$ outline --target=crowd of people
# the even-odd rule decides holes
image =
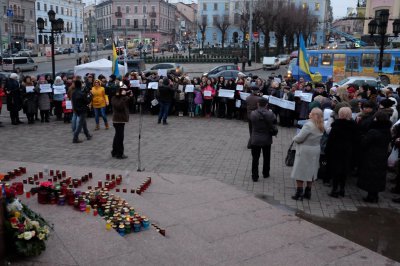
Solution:
[[[76,76],[60,76],[52,80],[51,76],[26,76],[21,79],[14,73],[7,79],[1,82],[0,97],[6,97],[12,125],[22,124],[18,113],[23,110],[30,125],[36,122],[48,123],[53,115],[56,120],[72,124],[73,143],[80,143],[79,135],[82,130],[89,141],[92,137],[86,125],[86,117],[94,117],[96,125],[94,130],[100,130],[100,118],[102,118],[105,129],[109,129],[107,114],[113,114],[112,120],[115,133],[112,156],[121,159],[126,158],[123,152],[123,125],[129,121],[129,113],[150,113],[158,116],[157,123],[168,125],[167,119],[169,115],[196,117],[245,120],[249,123],[250,138],[248,146],[252,151],[253,160],[252,175],[253,181],[258,182],[258,162],[262,150],[264,159],[263,168],[263,178],[269,178],[270,158],[274,122],[283,127],[293,127],[300,121],[307,120],[293,140],[297,144],[295,161],[291,177],[296,180],[297,189],[293,199],[311,198],[312,182],[318,178],[322,179],[325,184],[332,186],[331,197],[341,197],[345,195],[346,178],[351,174],[358,177],[357,185],[369,193],[365,199],[369,202],[378,202],[378,193],[386,188],[387,158],[391,147],[400,147],[400,126],[398,114],[400,106],[400,98],[398,93],[390,88],[379,90],[366,84],[359,86],[353,84],[340,87],[333,86],[332,79],[325,83],[312,84],[301,78],[297,81],[286,77],[272,75],[267,80],[256,76],[248,77],[240,75],[235,79],[197,77],[191,78],[187,75],[178,75],[171,73],[163,77],[155,73],[141,73],[131,72],[122,77],[113,75],[108,77],[87,73],[84,77]],[[270,96],[295,103],[295,110],[267,103]],[[395,180],[396,186],[392,191],[400,195],[400,173]],[[309,102],[298,95],[298,91],[312,96]],[[44,84],[50,84],[50,90],[44,91]],[[221,91],[230,91],[229,97]],[[148,86],[155,82],[158,86]]]

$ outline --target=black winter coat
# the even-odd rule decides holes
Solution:
[[[359,168],[359,177],[357,183],[358,187],[369,192],[380,192],[385,190],[388,152],[388,146],[391,140],[391,133],[390,131],[391,125],[390,121],[381,122],[373,121],[370,128],[365,136],[361,138],[360,151],[361,158]]]
[[[337,119],[332,123],[325,150],[325,155],[326,153],[328,171],[333,178],[340,176],[346,176],[350,172],[351,168],[354,164],[354,154],[358,147],[359,137],[357,126],[353,120]]]
[[[86,113],[88,109],[88,105],[91,101],[91,99],[90,94],[86,93],[82,88],[76,88],[72,94],[72,100],[71,98],[73,110],[77,115],[80,115]]]
[[[22,96],[20,88],[20,85],[18,81],[10,78],[6,83],[5,92],[6,90],[7,102],[6,100],[7,106],[7,110],[10,111],[14,111],[16,112],[21,110],[22,108]]]
[[[172,86],[166,85],[160,85],[158,89],[158,100],[161,102],[169,103],[172,102],[174,94],[174,89],[170,87]]]

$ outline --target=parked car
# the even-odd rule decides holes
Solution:
[[[240,73],[243,77],[252,76],[249,74],[250,75],[243,74],[245,73],[238,71],[240,70],[224,70],[222,71],[214,74],[210,74],[209,73],[208,78],[217,78],[221,76],[225,78],[225,80],[232,79],[236,79]]]
[[[158,73],[158,70],[161,69],[167,69],[167,73],[174,73],[178,74],[178,75],[183,73],[183,67],[178,64],[174,63],[161,63],[152,67],[148,70],[144,71],[145,74],[150,73]]]
[[[277,57],[279,61],[280,65],[287,65],[290,61],[290,55],[288,54],[281,54],[277,56]]]
[[[279,59],[276,57],[264,57],[263,60],[263,70],[274,70],[279,69],[280,65]]]
[[[11,57],[9,58],[4,58],[2,67],[3,71],[6,71],[19,72],[32,70],[30,71],[36,71],[38,68],[38,66],[31,57]]]
[[[225,70],[236,70],[240,71],[240,67],[237,65],[231,64],[233,65],[223,65],[215,67],[208,72],[204,73],[203,76],[206,76],[215,74]]]
[[[335,86],[342,86],[350,84],[355,84],[359,86],[361,85],[368,84],[368,85],[376,88],[380,88],[381,85],[380,82],[379,78],[372,77],[366,76],[350,76],[352,77],[348,77],[341,80],[332,84]]]

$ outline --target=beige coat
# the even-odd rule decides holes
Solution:
[[[298,134],[292,139],[296,144],[296,152],[295,159],[291,175],[291,179],[292,178],[296,180],[307,181],[312,181],[316,179],[319,167],[320,147],[320,140],[323,133],[309,120],[302,128]]]

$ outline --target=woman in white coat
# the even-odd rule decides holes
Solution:
[[[309,115],[309,119],[299,132],[293,139],[296,144],[296,152],[295,159],[291,175],[291,178],[296,179],[296,194],[291,198],[295,200],[302,200],[304,198],[310,199],[311,195],[311,188],[313,180],[316,179],[319,167],[320,147],[320,141],[324,131],[323,113],[321,109],[317,108],[313,108]],[[307,184],[303,195],[303,187],[305,181]]]

